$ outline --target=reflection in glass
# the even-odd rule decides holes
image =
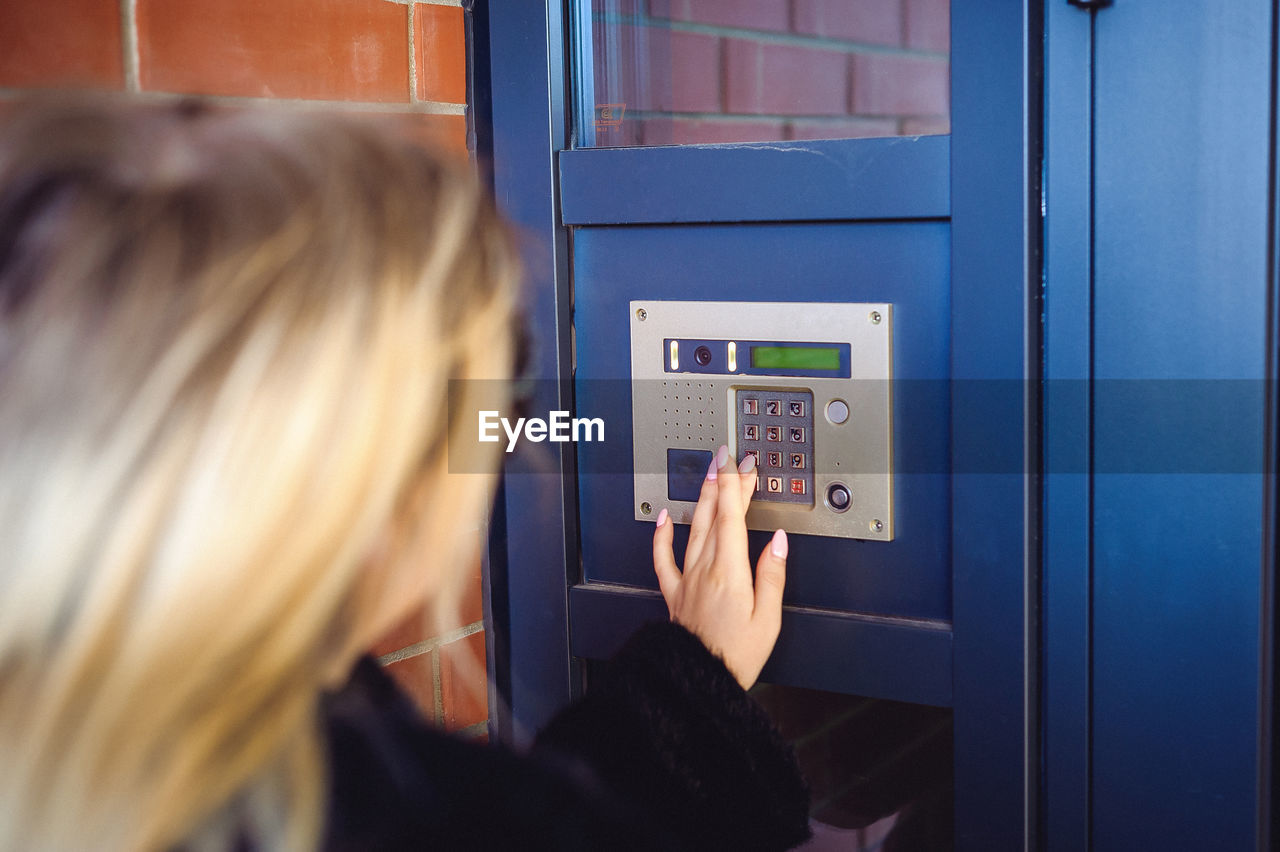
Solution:
[[[685,144],[940,134],[950,131],[949,76],[949,0],[590,0],[591,51],[584,51],[578,73],[583,117],[579,124],[579,144],[602,146]]]
[[[751,692],[772,717],[786,739],[793,744],[812,793],[811,817],[815,836],[805,851],[847,850],[851,852],[938,852],[952,848],[954,794],[952,760],[952,714],[946,709],[760,683]]]

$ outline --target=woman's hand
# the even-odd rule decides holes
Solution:
[[[784,531],[780,528],[758,558],[754,588],[749,561],[745,515],[755,488],[757,473],[752,456],[748,456],[739,468],[730,463],[728,449],[722,446],[710,464],[693,517],[683,572],[676,564],[672,548],[673,525],[665,508],[657,518],[653,546],[654,565],[663,597],[667,603],[671,619],[698,636],[711,652],[719,656],[744,689],[751,688],[769,656],[779,634],[788,542]]]

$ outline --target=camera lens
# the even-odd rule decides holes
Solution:
[[[694,353],[694,359],[697,365],[704,367],[708,365],[712,359],[712,355],[711,351],[706,345],[697,347]]]

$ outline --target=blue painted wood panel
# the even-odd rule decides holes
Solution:
[[[560,154],[562,205],[565,224],[581,225],[732,221],[843,220],[945,218],[949,215],[950,139],[947,135],[860,140],[852,145],[846,140],[570,150]]]
[[[773,653],[759,680],[766,682],[938,706],[949,706],[952,694],[951,631],[947,622],[910,621],[788,607],[784,612],[782,630]],[[598,584],[583,584],[570,589],[571,647],[576,655],[593,659],[608,659],[634,629],[647,621],[666,617],[666,609],[659,592]],[[856,653],[828,654],[823,649],[856,649]]]
[[[1158,4],[1120,3],[1098,15],[1096,28],[1094,369],[1093,652],[1092,824],[1094,849],[1179,848],[1247,849],[1255,846],[1263,480],[1262,381],[1267,361],[1266,336],[1272,3],[1256,0],[1208,5],[1185,0]],[[1199,385],[1165,385],[1164,409],[1139,408],[1134,397],[1116,393],[1110,380],[1255,379],[1256,393],[1241,399],[1227,426],[1219,431],[1151,431],[1208,404]],[[1185,459],[1226,453],[1255,464],[1244,472],[1186,472]],[[1169,458],[1168,469],[1135,473],[1118,470],[1126,458]]]

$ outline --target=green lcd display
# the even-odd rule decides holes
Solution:
[[[840,369],[840,351],[839,347],[752,346],[750,358],[751,366],[758,369],[835,370]]]

